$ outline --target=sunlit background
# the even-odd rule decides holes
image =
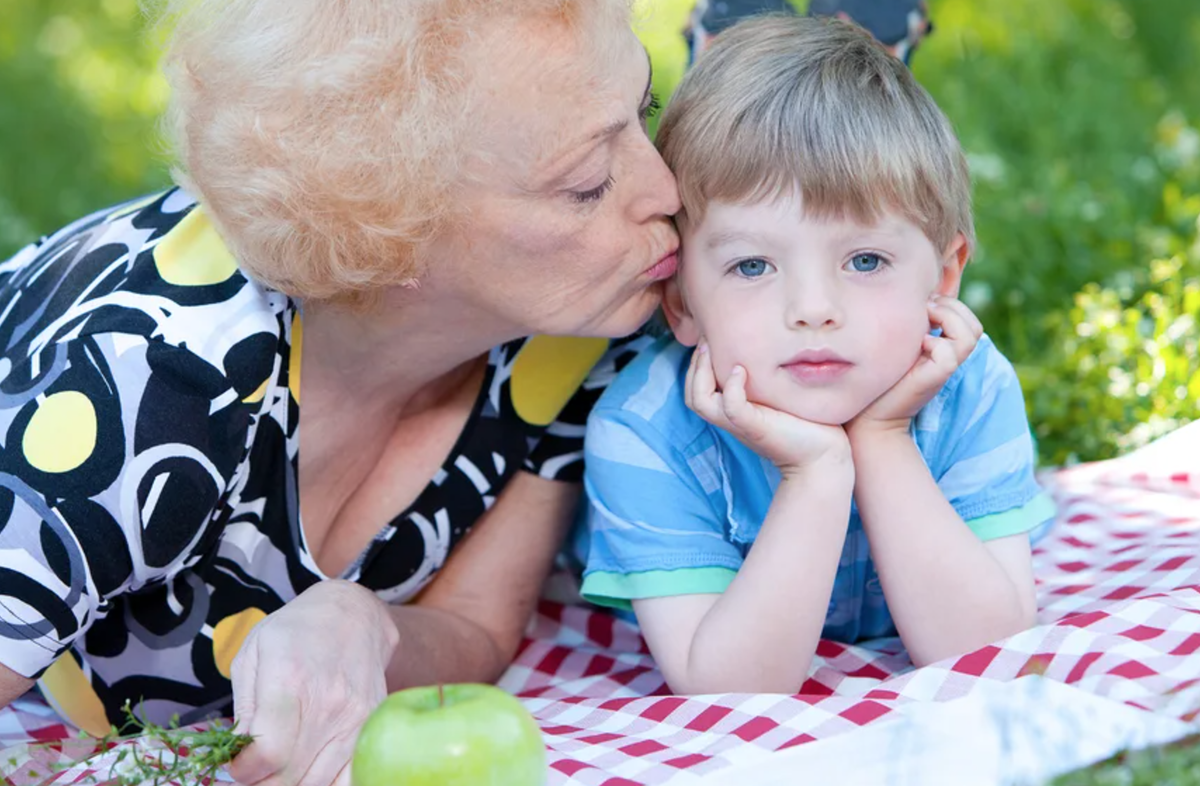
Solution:
[[[914,70],[955,124],[972,165],[979,251],[967,274],[963,297],[979,314],[993,339],[1018,365],[1044,464],[1115,456],[1195,418],[1200,397],[1200,232],[1200,1],[1183,0],[929,0],[937,31],[915,55]],[[6,0],[0,27],[0,257],[93,209],[163,187],[170,182],[156,124],[167,93],[155,70],[155,47],[136,0]],[[656,89],[666,97],[684,69],[685,48],[680,34],[692,0],[643,0],[639,29],[655,61]]]

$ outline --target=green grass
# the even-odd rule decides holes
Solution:
[[[953,121],[972,164],[979,251],[967,273],[964,299],[978,312],[995,341],[1018,365],[1045,461],[1105,458],[1136,447],[1160,432],[1197,416],[1196,327],[1185,280],[1196,276],[1195,221],[1200,212],[1200,4],[1193,0],[1006,0],[929,0],[938,30],[915,56],[914,70]],[[166,90],[154,70],[155,47],[144,39],[136,0],[6,0],[0,40],[0,259],[37,236],[99,207],[163,186],[168,182],[155,124]],[[686,52],[681,35],[690,0],[641,0],[638,26],[655,65],[654,87],[665,99],[682,76]],[[1155,357],[1128,375],[1122,368],[1132,357]],[[1156,299],[1177,278],[1180,291]],[[1166,280],[1154,271],[1175,270]]]

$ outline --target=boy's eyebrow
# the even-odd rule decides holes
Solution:
[[[752,242],[756,239],[754,235],[741,230],[732,229],[714,233],[707,239],[706,244],[708,250],[712,250],[739,242]]]

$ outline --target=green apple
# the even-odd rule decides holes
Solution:
[[[391,694],[372,712],[357,738],[351,769],[352,786],[541,786],[546,779],[545,748],[538,725],[518,700],[498,687],[480,684],[455,684],[407,689]]]

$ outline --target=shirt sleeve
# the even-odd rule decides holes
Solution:
[[[214,513],[226,493],[228,482],[246,447],[249,416],[241,406],[216,406],[229,387],[218,370],[183,348],[129,334],[104,333],[53,343],[13,364],[0,385],[0,552],[0,661],[23,676],[36,678],[111,608],[112,599],[172,575],[188,562],[219,522]]]
[[[585,449],[586,535],[583,545],[585,568],[581,594],[592,603],[628,609],[631,600],[689,594],[724,592],[744,560],[741,550],[727,538],[724,511],[714,504],[700,476],[691,469],[681,446],[673,443],[636,414],[618,409],[599,409],[589,419]]]
[[[966,524],[984,541],[1033,531],[1054,517],[1055,507],[1049,495],[1040,487],[1035,476],[1035,453],[1019,380],[1010,362],[985,337],[956,377],[954,387],[932,412],[923,412],[917,423],[919,441],[925,428],[936,434],[936,480],[941,490]]]

